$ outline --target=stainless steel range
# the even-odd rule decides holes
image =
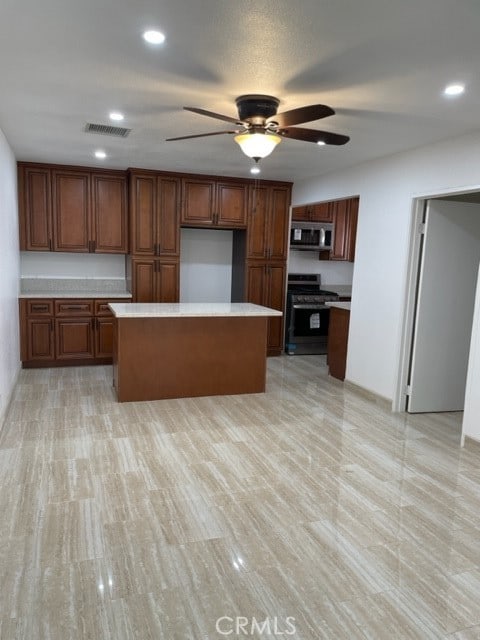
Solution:
[[[288,274],[286,321],[285,352],[290,355],[321,354],[327,354],[327,344],[330,309],[326,306],[325,302],[338,300],[338,295],[334,292],[326,291],[321,289],[321,274]]]

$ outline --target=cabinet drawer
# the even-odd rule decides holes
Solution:
[[[72,299],[70,300],[55,300],[55,315],[58,317],[87,316],[93,315],[94,301],[92,300],[76,300]]]
[[[95,300],[95,315],[98,316],[108,317],[112,317],[113,315],[111,311],[108,306],[109,303],[121,303],[130,302],[130,299],[123,299],[125,298],[119,299],[110,298],[108,299],[99,299]]]
[[[36,300],[26,300],[26,311],[28,316],[53,316],[53,300],[48,300],[38,299]]]

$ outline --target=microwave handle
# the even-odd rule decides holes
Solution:
[[[321,246],[325,246],[326,235],[325,230],[323,227],[320,230],[320,244]]]

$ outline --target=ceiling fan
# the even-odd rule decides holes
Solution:
[[[316,120],[334,115],[334,110],[328,106],[319,104],[302,107],[279,113],[277,111],[280,101],[276,97],[264,95],[242,95],[235,99],[239,117],[232,117],[193,107],[184,107],[185,110],[221,120],[236,125],[235,129],[170,138],[165,141],[172,141],[226,134],[235,134],[234,140],[238,143],[245,154],[257,162],[270,154],[283,137],[323,145],[344,145],[351,139],[347,136],[325,131],[296,127],[295,125]]]

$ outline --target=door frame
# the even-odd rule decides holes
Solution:
[[[439,192],[434,192],[415,195],[412,201],[409,240],[409,246],[406,270],[404,301],[403,307],[404,311],[401,330],[401,338],[396,381],[392,406],[392,412],[405,412],[407,405],[407,384],[409,375],[412,345],[414,332],[414,323],[416,311],[421,253],[423,242],[420,226],[422,222],[425,208],[428,200],[457,195],[461,195],[480,192],[480,185],[458,188],[454,188]]]

